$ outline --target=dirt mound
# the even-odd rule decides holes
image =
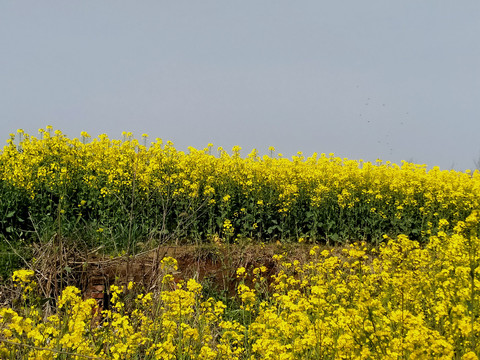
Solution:
[[[276,264],[272,259],[274,254],[285,253],[291,258],[305,259],[311,246],[300,244],[250,244],[246,245],[228,244],[208,244],[183,246],[165,245],[131,256],[126,255],[114,257],[100,254],[101,249],[83,250],[69,244],[68,240],[56,237],[46,244],[34,248],[34,260],[26,266],[35,271],[35,276],[39,286],[41,298],[46,299],[45,308],[47,312],[54,310],[56,300],[66,286],[73,285],[81,289],[85,298],[95,298],[103,308],[108,306],[110,284],[126,285],[131,281],[135,282],[138,288],[145,292],[158,291],[161,287],[162,273],[159,262],[166,257],[174,257],[178,263],[178,270],[174,274],[175,281],[178,282],[192,278],[202,283],[209,293],[235,297],[238,280],[235,271],[241,266],[248,270],[257,267],[264,266],[268,269],[264,275],[268,280],[277,271]],[[14,299],[19,297],[12,287],[4,286],[1,296],[3,304],[10,305]]]

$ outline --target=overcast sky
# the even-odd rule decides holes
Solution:
[[[463,170],[474,167],[473,160],[480,158],[480,0],[326,1],[243,0],[239,1],[4,1],[0,3],[0,134],[4,140],[19,127],[36,136],[38,128],[51,125],[72,137],[79,137],[82,130],[94,136],[105,133],[112,138],[121,138],[122,131],[132,131],[139,139],[142,133],[172,141],[183,151],[190,145],[201,149],[209,143],[229,149],[240,144],[244,156],[254,147],[264,154],[270,145],[288,157],[301,150],[306,155],[325,152],[352,159],[401,161],[408,160],[441,168]]]

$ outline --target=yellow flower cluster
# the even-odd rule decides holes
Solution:
[[[360,242],[329,250],[312,249],[307,261],[287,261],[284,255],[275,256],[279,271],[272,276],[270,288],[264,276],[268,269],[262,266],[249,271],[244,268],[237,269],[239,308],[228,308],[220,301],[202,298],[202,285],[192,279],[183,284],[165,280],[163,289],[157,294],[140,294],[126,307],[130,290],[136,286],[132,283],[125,287],[111,286],[111,308],[102,312],[102,321],[96,320],[95,301],[81,299],[77,288],[67,287],[58,301],[58,313],[42,321],[39,310],[27,305],[17,312],[8,308],[0,309],[0,336],[5,340],[0,346],[0,357],[52,359],[61,354],[75,354],[107,359],[262,359],[476,359],[480,351],[480,240],[478,236],[480,213],[476,211],[455,226],[455,233],[448,236],[442,229],[423,246],[403,235],[393,238],[386,237],[385,242],[376,247]],[[162,265],[169,274],[178,266],[173,258],[166,258]],[[15,273],[17,279],[28,273]],[[245,282],[255,279],[250,287]],[[440,222],[446,227],[446,219]]]
[[[92,139],[84,131],[80,139],[70,139],[60,132],[41,128],[39,138],[20,131],[12,136],[0,154],[0,189],[6,201],[0,204],[0,211],[8,217],[0,223],[1,231],[14,233],[17,228],[28,229],[29,224],[36,224],[38,233],[55,226],[64,226],[68,231],[77,230],[101,244],[122,233],[121,229],[129,229],[128,237],[153,237],[176,232],[177,238],[203,241],[209,236],[218,236],[225,239],[248,238],[265,240],[282,238],[314,240],[380,239],[385,232],[392,236],[402,233],[416,239],[426,239],[439,228],[439,219],[446,219],[451,225],[465,219],[471,211],[480,207],[480,173],[447,171],[404,162],[400,165],[378,160],[374,163],[344,159],[328,154],[314,154],[307,159],[300,153],[290,159],[274,154],[274,147],[269,147],[270,155],[261,157],[255,149],[246,157],[240,157],[240,147],[235,147],[231,156],[220,147],[217,154],[212,154],[212,144],[202,150],[191,148],[186,152],[176,150],[172,143],[156,139],[147,146],[147,134],[142,134],[142,141],[135,140],[131,133],[123,133],[123,140],[111,140],[104,134]]]
[[[110,309],[102,311],[99,318],[96,300],[92,299],[83,300],[78,289],[72,286],[65,288],[58,300],[58,313],[42,320],[36,307],[26,305],[17,312],[9,308],[0,309],[0,349],[0,358],[51,359],[67,355],[75,359],[92,358],[97,359],[129,359],[139,355],[146,359],[167,359],[190,358],[215,359],[220,358],[236,359],[243,350],[238,340],[243,334],[237,332],[239,328],[238,322],[223,322],[223,315],[225,308],[224,304],[211,298],[204,300],[201,294],[202,286],[194,280],[189,279],[184,290],[181,284],[170,283],[171,288],[162,290],[157,296],[152,293],[138,295],[130,306],[134,308],[127,312],[126,308],[129,292],[135,286],[132,282],[125,288],[114,285],[110,288]],[[168,258],[163,264],[175,266],[165,270],[167,276],[176,266],[174,259]],[[13,277],[21,276],[23,272],[19,271]],[[221,333],[225,329],[223,338]]]

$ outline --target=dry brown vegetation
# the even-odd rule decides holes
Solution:
[[[241,267],[249,269],[266,265],[268,279],[277,272],[276,264],[272,259],[274,254],[284,254],[291,259],[306,260],[312,245],[295,243],[243,244],[231,244],[165,245],[134,255],[113,256],[102,254],[100,249],[80,249],[67,239],[55,236],[47,244],[33,246],[33,261],[25,261],[25,267],[34,270],[41,298],[47,299],[44,306],[47,314],[54,311],[55,301],[66,286],[72,285],[81,289],[85,298],[95,297],[99,302],[108,302],[108,290],[111,284],[124,285],[131,281],[135,282],[142,291],[159,291],[162,275],[159,265],[163,257],[174,257],[178,262],[178,270],[174,275],[177,282],[192,278],[202,283],[211,296],[235,297],[237,283],[236,270]],[[19,296],[5,281],[0,294],[0,302],[4,305],[11,305]]]

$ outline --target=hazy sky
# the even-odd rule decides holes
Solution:
[[[239,1],[4,1],[0,3],[0,133],[4,140],[19,127],[36,136],[38,128],[51,125],[72,137],[78,137],[83,130],[95,136],[105,132],[112,138],[121,138],[122,131],[132,131],[138,138],[143,133],[173,141],[177,147],[184,150],[189,146],[203,148],[209,143],[229,149],[234,145],[240,145],[245,156],[254,147],[265,154],[270,145],[288,157],[301,150],[306,155],[334,152],[337,156],[374,161],[378,158],[399,163],[403,159],[448,169],[466,170],[480,154],[480,0],[326,1],[243,0]]]

